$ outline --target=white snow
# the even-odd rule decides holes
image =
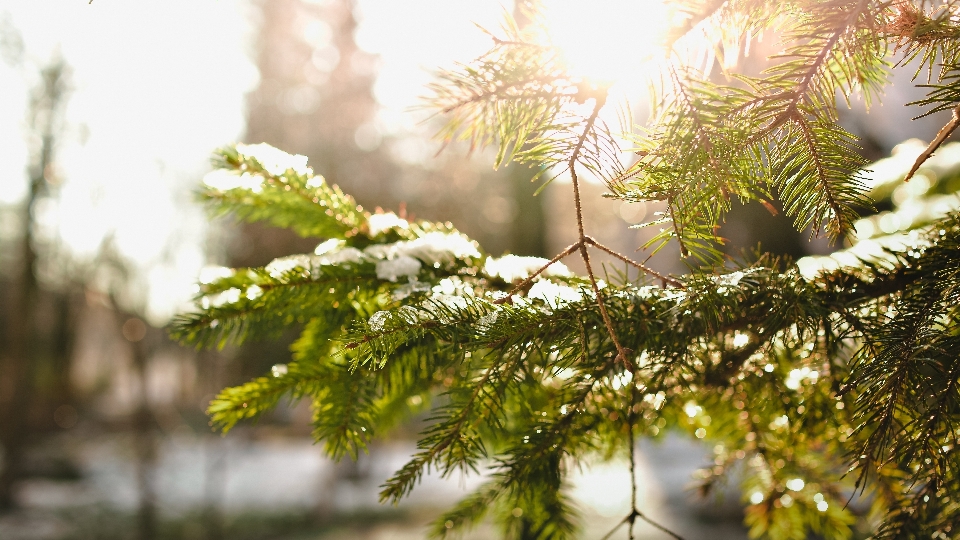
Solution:
[[[309,273],[312,266],[313,257],[306,255],[300,254],[275,259],[268,264],[265,269],[272,277],[279,279],[285,274],[297,268],[300,268]]]
[[[424,301],[421,305],[426,312],[434,316],[442,324],[447,324],[455,320],[447,310],[455,312],[465,309],[470,305],[466,298],[459,296],[443,294],[437,294],[432,296],[429,300]]]
[[[254,300],[262,295],[263,291],[262,288],[257,285],[253,285],[248,287],[246,291],[245,296],[250,300]]]
[[[352,247],[345,247],[345,241],[341,239],[330,239],[320,244],[316,247],[314,253],[319,257],[313,258],[313,261],[320,265],[339,265],[345,263],[357,263],[362,262],[365,258],[364,253],[357,249]]]
[[[291,169],[299,175],[305,175],[313,171],[307,165],[307,157],[302,155],[292,155],[264,143],[249,145],[239,143],[236,147],[239,154],[245,158],[255,159],[268,173],[274,176],[281,176]]]
[[[262,191],[262,178],[248,173],[239,174],[238,172],[222,169],[216,169],[206,174],[203,179],[203,183],[209,187],[221,191],[228,191],[234,189],[246,189],[258,193]]]
[[[219,279],[231,277],[235,275],[235,270],[231,268],[214,265],[208,265],[201,268],[199,276],[199,282],[202,284],[209,284]]]
[[[389,244],[376,244],[365,248],[364,253],[375,259],[395,259],[401,257],[411,257],[416,258],[430,265],[437,263],[446,263],[469,257],[476,258],[481,257],[476,244],[461,234],[457,233],[430,232],[419,238],[409,241],[402,241]]]
[[[497,320],[499,316],[499,311],[493,311],[479,318],[476,324],[477,330],[482,333],[488,332],[493,326]]]
[[[527,299],[538,299],[542,300],[550,307],[557,308],[570,303],[581,301],[584,297],[583,291],[564,285],[559,284],[546,280],[541,280],[534,283],[527,294]]]
[[[477,259],[481,256],[475,243],[459,233],[430,232],[421,237],[411,241],[399,242],[395,244],[395,248],[399,254],[415,257],[429,264],[438,263],[446,263],[469,257]]]
[[[404,299],[413,294],[420,292],[427,292],[432,289],[428,283],[418,281],[416,276],[410,276],[407,283],[395,289],[391,295],[396,302]]]
[[[376,273],[378,279],[396,282],[401,277],[412,277],[418,274],[422,265],[420,261],[412,257],[405,255],[401,255],[395,258],[379,261],[376,265]]]
[[[652,286],[643,286],[638,288],[634,291],[636,295],[643,300],[647,300],[659,297],[659,291],[662,290],[658,287]]]
[[[201,307],[204,309],[208,309],[211,307],[220,307],[226,304],[237,302],[241,297],[241,291],[237,288],[232,288],[213,295],[206,296],[201,299]]]
[[[469,283],[465,283],[459,276],[451,276],[440,280],[437,285],[432,288],[432,291],[437,294],[467,296],[475,296],[475,290]]]
[[[394,212],[379,214],[373,214],[369,216],[368,221],[369,233],[371,237],[377,236],[387,231],[395,228],[404,229],[409,229],[409,221],[398,217]]]
[[[316,258],[316,262],[321,265],[340,265],[346,263],[355,264],[361,262],[365,259],[364,253],[358,249],[351,247],[345,247],[334,252],[328,253]]]
[[[484,264],[483,273],[492,278],[499,278],[509,283],[525,279],[548,263],[548,259],[537,257],[519,256],[509,254],[499,258],[488,257]],[[569,269],[562,263],[556,262],[539,274],[544,277],[568,277],[572,275]]]
[[[324,255],[331,252],[337,251],[345,245],[345,241],[341,239],[332,238],[328,240],[321,243],[316,247],[314,251],[315,255]]]
[[[373,332],[379,332],[383,330],[385,323],[390,317],[390,312],[386,311],[378,311],[371,316],[368,320],[368,324]]]
[[[731,273],[715,276],[713,278],[716,283],[720,285],[731,286],[737,286],[742,278],[744,277],[745,273],[740,271],[736,271]]]

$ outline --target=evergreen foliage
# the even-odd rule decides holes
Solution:
[[[751,536],[783,539],[844,538],[863,533],[879,538],[952,538],[960,525],[960,455],[956,452],[960,409],[960,216],[955,192],[960,185],[960,146],[943,144],[958,122],[956,115],[928,148],[909,146],[865,170],[854,137],[837,124],[837,100],[880,96],[891,63],[919,60],[928,68],[930,95],[917,104],[941,111],[959,106],[957,2],[816,0],[689,2],[678,10],[687,17],[669,41],[650,126],[626,126],[637,147],[623,149],[597,114],[607,103],[606,89],[570,74],[538,22],[536,4],[527,5],[532,24],[522,29],[508,22],[489,55],[440,75],[429,101],[447,121],[440,137],[499,147],[496,162],[525,161],[572,180],[580,239],[553,259],[490,255],[448,223],[412,222],[390,213],[371,214],[311,172],[304,160],[263,145],[227,147],[219,153],[203,194],[215,209],[327,239],[311,254],[280,258],[264,268],[229,270],[201,286],[196,311],[182,315],[171,330],[176,338],[205,348],[269,337],[291,327],[303,328],[289,364],[274,366],[271,374],[219,394],[208,411],[223,431],[270,408],[285,394],[314,403],[316,435],[332,456],[355,455],[371,440],[414,413],[430,411],[416,454],[382,486],[381,500],[395,502],[409,493],[427,471],[489,473],[488,482],[437,520],[431,532],[443,538],[492,515],[509,539],[574,538],[578,514],[565,494],[567,473],[583,460],[633,456],[634,438],[681,430],[714,443],[713,464],[698,476],[703,494],[728,478],[740,482]],[[662,203],[651,250],[675,240],[691,264],[686,276],[663,276],[601,245],[583,230],[578,175],[588,171],[604,181],[616,199]],[[722,258],[716,231],[733,201],[767,203],[776,198],[799,229],[846,242],[838,253],[793,261],[762,254],[740,262]],[[786,50],[762,76],[733,75],[722,85],[685,61],[679,47],[704,38],[720,51],[775,29]],[[603,250],[642,270],[638,280],[596,275],[590,250]],[[559,260],[576,254],[585,261],[586,276],[573,275]],[[647,519],[635,501],[621,526]],[[637,157],[623,164],[628,149]]]

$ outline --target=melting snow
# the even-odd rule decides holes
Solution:
[[[396,288],[392,293],[392,298],[396,301],[402,300],[413,294],[421,292],[427,292],[431,290],[431,288],[429,284],[417,280],[416,276],[410,276],[407,283]]]
[[[273,278],[277,279],[297,268],[301,268],[307,272],[311,270],[313,258],[307,255],[294,255],[275,259],[264,268]]]
[[[334,252],[342,248],[345,244],[344,240],[335,238],[332,238],[328,240],[321,243],[316,247],[314,251],[315,255],[324,255],[328,253]]]
[[[263,292],[262,288],[257,285],[253,285],[248,287],[245,294],[246,298],[250,300],[254,300],[260,297]]]
[[[337,251],[325,254],[317,259],[317,262],[322,265],[338,265],[346,263],[356,264],[360,262],[365,258],[363,253],[358,249],[351,247],[346,247]]]
[[[420,261],[412,257],[406,255],[402,255],[395,258],[379,261],[376,265],[376,273],[378,279],[396,282],[401,277],[412,277],[418,274],[422,266]]]
[[[535,282],[527,294],[527,299],[538,299],[542,300],[549,306],[553,308],[557,308],[569,303],[581,301],[584,297],[583,291],[565,285],[561,285],[545,280]]]
[[[475,243],[463,235],[458,233],[430,232],[419,238],[409,241],[402,241],[389,244],[383,244],[371,245],[364,250],[365,254],[376,259],[395,259],[401,257],[411,257],[416,258],[428,264],[453,262],[454,260],[468,257],[479,258],[480,254]]]
[[[443,294],[438,294],[433,296],[422,304],[422,306],[426,312],[432,315],[442,324],[447,324],[453,321],[454,318],[448,311],[458,312],[467,308],[469,305],[468,301],[463,297]]]
[[[548,259],[537,257],[531,257],[511,255],[506,255],[499,258],[488,257],[485,262],[483,272],[491,278],[499,278],[509,283],[519,280],[525,279],[548,263]],[[572,275],[568,268],[560,262],[556,262],[539,274],[545,277],[567,277]]]
[[[372,238],[391,229],[397,228],[404,229],[409,229],[409,221],[398,217],[394,212],[380,214],[373,214],[369,216],[368,221],[369,233]]]
[[[739,271],[736,271],[731,273],[722,275],[715,276],[714,279],[715,282],[720,285],[731,286],[737,286],[745,274]]]
[[[497,320],[499,315],[499,311],[492,311],[479,319],[476,324],[477,330],[482,333],[489,331]]]
[[[236,145],[237,152],[246,159],[254,159],[270,174],[274,176],[280,176],[292,169],[296,174],[305,175],[313,171],[307,165],[307,157],[302,155],[292,155],[264,143],[251,145],[241,144]]]
[[[231,277],[235,275],[235,270],[227,267],[211,265],[203,267],[200,271],[199,278],[199,282],[203,284],[209,284],[219,279]]]
[[[209,187],[221,191],[227,191],[233,189],[246,189],[258,193],[262,191],[262,178],[248,173],[239,174],[236,172],[223,169],[217,169],[206,174],[203,179],[203,183]]]
[[[373,332],[379,332],[383,330],[386,322],[390,318],[390,313],[387,311],[378,311],[371,316],[368,320],[368,324]]]

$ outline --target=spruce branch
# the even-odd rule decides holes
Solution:
[[[478,472],[489,459],[491,480],[434,524],[432,533],[443,537],[491,516],[509,538],[572,538],[577,514],[565,495],[567,469],[589,455],[608,460],[622,453],[626,434],[631,471],[631,511],[610,534],[643,519],[673,538],[680,538],[638,509],[635,442],[640,433],[656,436],[669,426],[712,442],[712,467],[699,473],[703,493],[741,470],[750,534],[784,538],[850,538],[857,517],[842,503],[852,492],[870,500],[883,538],[949,537],[960,513],[960,461],[956,415],[960,408],[960,326],[960,218],[945,198],[955,178],[937,178],[919,214],[891,199],[894,211],[869,217],[858,230],[897,218],[910,233],[876,234],[830,256],[791,262],[768,257],[720,265],[717,231],[735,194],[743,203],[779,197],[795,226],[841,238],[869,205],[855,139],[837,124],[837,101],[862,90],[868,96],[886,83],[886,47],[928,61],[959,56],[955,0],[937,12],[929,3],[832,0],[696,2],[686,4],[685,42],[699,28],[720,47],[774,26],[782,30],[785,52],[763,76],[735,78],[728,86],[713,83],[672,57],[650,125],[635,136],[637,161],[626,165],[617,139],[600,119],[607,89],[571,75],[554,48],[510,24],[487,55],[442,75],[431,101],[446,121],[439,138],[498,146],[496,162],[534,162],[547,176],[570,175],[578,239],[551,259],[490,256],[451,226],[364,212],[353,200],[315,177],[302,159],[256,145],[220,152],[224,173],[209,176],[210,202],[220,210],[327,238],[314,255],[280,259],[265,268],[241,270],[202,285],[196,311],[177,320],[176,337],[199,346],[216,346],[303,326],[292,361],[241,387],[225,390],[210,408],[215,422],[225,430],[274,406],[285,396],[312,401],[316,436],[333,456],[355,454],[409,412],[432,408],[415,456],[383,486],[382,498],[395,501],[409,493],[428,470]],[[682,277],[663,275],[596,241],[585,228],[581,181],[594,174],[622,201],[664,201],[665,209],[644,226],[662,226],[646,248],[677,239],[683,252],[711,263]],[[956,68],[944,67],[921,106],[957,111]],[[641,271],[635,282],[600,284],[592,256],[601,251]],[[576,252],[584,262],[585,275],[575,276],[560,261]],[[944,159],[940,135],[921,157]],[[892,180],[870,191],[881,199],[895,187]]]

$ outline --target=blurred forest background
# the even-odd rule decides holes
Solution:
[[[313,169],[357,198],[362,205],[455,224],[492,253],[551,256],[576,237],[569,191],[559,180],[534,198],[533,171],[515,165],[494,172],[491,156],[454,146],[442,153],[430,136],[435,127],[416,101],[433,68],[480,55],[491,43],[472,23],[495,29],[509,2],[330,0],[171,1],[145,7],[105,1],[0,2],[0,498],[0,539],[421,538],[422,523],[479,479],[427,479],[411,500],[395,508],[376,505],[377,485],[412,452],[417,422],[381,442],[357,462],[330,463],[312,443],[310,411],[302,405],[283,409],[224,438],[211,432],[203,409],[217,391],[268,371],[288,358],[289,339],[214,352],[187,350],[168,340],[163,327],[175,311],[188,308],[193,284],[218,266],[260,266],[279,256],[312,250],[321,239],[302,239],[280,230],[221,219],[210,222],[193,198],[213,149],[230,141],[263,142],[309,157]],[[737,498],[701,504],[685,491],[690,472],[705,460],[700,445],[668,437],[665,443],[641,443],[644,511],[683,532],[710,532],[710,538],[745,538]],[[944,120],[937,116],[911,123],[912,112],[899,106],[915,97],[907,68],[882,104],[867,115],[861,104],[845,112],[844,123],[861,137],[867,158],[878,159],[907,137],[932,138]],[[731,255],[757,245],[796,257],[832,249],[792,230],[782,217],[754,207],[735,210],[724,227]],[[587,534],[598,538],[628,506],[626,464],[599,464],[578,475],[572,493],[583,509]],[[630,253],[643,243],[645,231],[627,228],[658,209],[603,200],[601,185],[591,184],[585,198],[590,227],[604,243]],[[652,261],[661,271],[683,271],[670,250]],[[637,122],[645,119],[646,104],[633,102]],[[765,54],[753,54],[759,70]]]

